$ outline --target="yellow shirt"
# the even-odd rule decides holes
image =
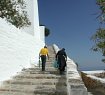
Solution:
[[[48,53],[48,49],[46,48],[42,48],[40,52],[41,55],[47,55]]]

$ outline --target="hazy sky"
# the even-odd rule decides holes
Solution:
[[[51,32],[50,36],[46,38],[46,44],[48,45],[57,44],[59,47],[60,48],[64,47],[65,48],[68,55],[71,59],[78,63],[80,70],[90,70],[105,69],[105,64],[101,62],[102,56],[100,53],[97,53],[90,50],[94,43],[90,39],[91,37],[96,31],[99,27],[100,26],[99,22],[96,18],[100,12],[97,5],[96,4],[95,0],[38,0],[39,8],[39,14],[40,24],[42,24],[49,28]]]

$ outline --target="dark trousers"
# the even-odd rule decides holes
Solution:
[[[46,55],[41,55],[42,67],[42,71],[45,71],[45,67],[46,61]]]

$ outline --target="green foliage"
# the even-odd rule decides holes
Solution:
[[[103,56],[105,56],[105,29],[102,28],[99,28],[94,35],[91,38],[95,43],[95,45],[92,48],[93,51],[97,52],[98,51],[98,52],[101,52],[103,54]],[[105,62],[105,61],[102,61]],[[103,59],[103,60],[105,60]]]
[[[50,32],[51,31],[47,28],[45,28],[45,37],[49,36]]]
[[[95,43],[93,47],[92,48],[93,51],[97,52],[101,52],[104,57],[105,57],[105,29],[103,28],[99,28],[96,32],[91,38],[94,42]],[[96,0],[96,4],[100,7],[99,8],[101,11],[100,15],[96,18],[99,18],[102,25],[103,23],[104,25],[105,19],[105,0]],[[105,64],[105,58],[101,60],[103,61],[101,62],[104,62]]]
[[[96,0],[97,4],[100,4],[105,2],[105,0]]]
[[[99,18],[101,23],[104,23],[105,21],[105,0],[96,0],[96,4],[98,5],[101,12],[99,16],[96,18]]]
[[[105,59],[101,59],[103,60],[101,61],[105,63]]]
[[[14,25],[19,28],[27,26],[31,24],[28,18],[27,17],[27,12],[25,10],[26,6],[24,0],[0,0],[0,17],[2,18],[6,18],[6,20]]]

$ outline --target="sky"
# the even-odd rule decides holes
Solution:
[[[91,49],[94,44],[95,43],[91,40],[90,39],[93,34],[97,32],[95,31],[101,26],[98,19],[95,18],[100,14],[100,12],[99,8],[96,4],[96,0],[38,0],[39,14],[39,20],[40,24],[45,25],[49,30],[50,28],[50,34],[47,38],[46,36],[46,43],[47,45],[51,45],[55,44],[60,48],[65,48],[66,50],[66,52],[70,59],[71,59],[78,64],[80,70],[96,70],[105,69],[105,63],[102,63],[101,60],[103,58],[102,54],[97,52],[93,52]]]

